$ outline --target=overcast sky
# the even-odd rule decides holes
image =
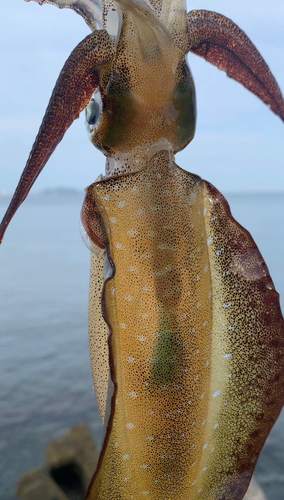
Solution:
[[[89,29],[80,16],[69,10],[61,10],[49,5],[40,6],[33,2],[27,3],[23,0],[9,0],[1,3],[0,34],[1,41],[0,118],[0,146],[1,150],[0,191],[10,191],[14,190],[29,153],[59,72],[73,48],[89,33]],[[193,142],[175,158],[180,166],[205,178],[223,192],[238,191],[284,191],[284,124],[264,104],[251,94],[208,63],[193,55],[189,55],[189,63],[196,83],[198,104],[198,119],[196,136]],[[237,0],[228,2],[224,0],[196,0],[189,3],[189,10],[203,8],[219,12],[231,18],[248,34],[268,63],[283,92],[284,88],[284,0]],[[83,189],[94,181],[99,174],[104,171],[104,157],[89,142],[85,129],[83,114],[71,127],[35,184],[34,190],[66,186]]]

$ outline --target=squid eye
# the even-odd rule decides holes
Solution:
[[[91,100],[85,112],[86,112],[86,120],[88,124],[93,125],[95,124],[98,118],[100,110],[99,108],[99,104],[93,99],[91,99]]]
[[[100,119],[102,107],[101,97],[100,92],[96,90],[91,99],[85,111],[86,125],[88,132],[92,132],[92,130],[98,126]]]

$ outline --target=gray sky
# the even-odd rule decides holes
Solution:
[[[189,63],[196,83],[198,104],[198,119],[196,137],[185,150],[177,155],[176,160],[180,166],[205,178],[222,191],[284,191],[284,126],[280,119],[255,97],[215,68],[196,56],[189,54]],[[67,57],[78,42],[90,32],[81,17],[68,10],[61,10],[49,5],[40,6],[33,2],[27,3],[23,0],[2,1],[0,25],[1,50],[0,135],[1,161],[0,176],[0,191],[13,191],[24,166],[58,75]],[[221,13],[231,18],[248,34],[268,63],[281,88],[284,93],[284,0],[241,0],[230,2],[223,0],[196,0],[189,3],[189,10],[203,8]],[[35,184],[34,190],[63,186],[83,189],[94,181],[99,174],[104,171],[105,157],[95,149],[87,138],[83,114],[71,127]]]

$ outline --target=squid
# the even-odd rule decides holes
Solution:
[[[90,352],[95,390],[105,435],[97,468],[87,494],[87,500],[241,500],[245,495],[260,452],[284,402],[284,324],[277,293],[264,260],[250,234],[233,219],[228,203],[219,191],[208,182],[176,165],[175,154],[185,148],[194,137],[196,117],[195,86],[185,55],[190,51],[202,57],[250,90],[284,121],[284,101],[276,81],[261,55],[243,31],[228,18],[211,11],[195,10],[187,13],[184,0],[69,0],[35,0],[40,4],[48,3],[71,8],[84,17],[92,32],[74,49],[61,71],[23,173],[0,227],[0,240],[15,213],[68,128],[85,108],[89,139],[106,157],[106,172],[87,188],[81,216],[91,253],[89,320]]]

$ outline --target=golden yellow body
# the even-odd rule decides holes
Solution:
[[[169,500],[237,498],[246,490],[251,474],[283,392],[278,380],[283,372],[278,348],[283,345],[281,314],[277,296],[266,266],[250,235],[232,219],[226,201],[210,184],[177,167],[167,151],[155,155],[146,168],[139,172],[101,181],[87,189],[88,204],[92,200],[108,240],[108,253],[115,266],[106,283],[103,297],[105,314],[111,331],[109,340],[111,372],[115,387],[112,403],[111,430],[106,441],[99,468],[89,494],[90,499],[137,499],[145,497]],[[90,327],[92,366],[101,414],[111,415],[107,402],[109,368],[107,343],[108,328],[98,330],[92,312]],[[100,299],[98,277],[93,275],[91,279],[91,311]],[[104,259],[96,254],[94,260]]]

